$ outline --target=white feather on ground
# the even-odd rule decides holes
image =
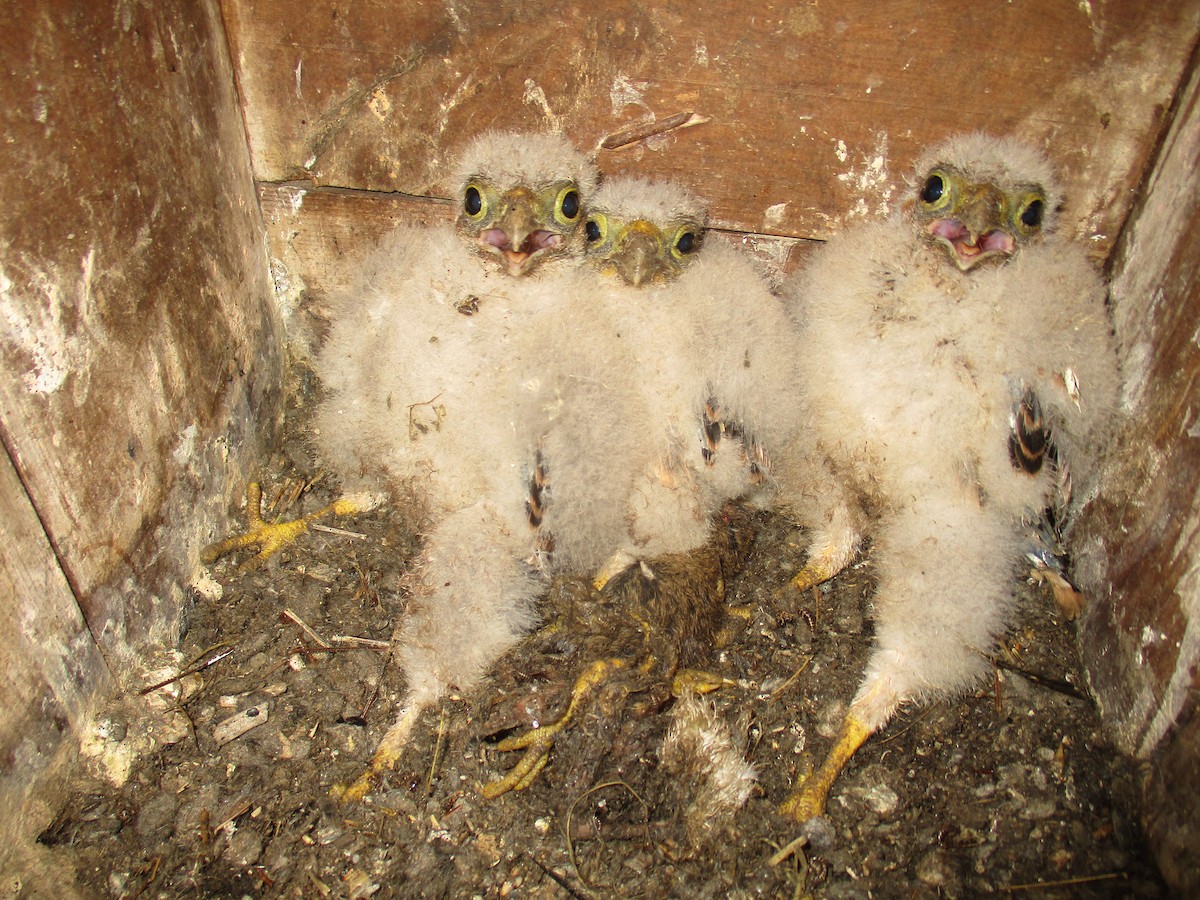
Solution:
[[[758,780],[757,770],[744,757],[744,740],[736,743],[728,723],[717,711],[712,701],[692,691],[684,691],[670,711],[670,724],[660,752],[663,765],[688,787],[689,800],[686,815],[687,831],[694,844],[700,845],[709,837],[731,824],[737,811],[746,803]]]

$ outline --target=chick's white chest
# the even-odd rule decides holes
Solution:
[[[903,485],[920,472],[921,478],[939,471],[958,480],[963,470],[977,468],[979,456],[1004,450],[1011,391],[1004,370],[1002,306],[995,304],[991,281],[979,285],[925,259],[923,246],[900,256],[900,262],[871,259],[858,279],[845,279],[861,288],[846,295],[812,331],[820,338],[814,348],[827,358],[828,395],[837,399],[819,408],[823,436],[860,457],[870,478]]]

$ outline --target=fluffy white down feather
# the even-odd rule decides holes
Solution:
[[[641,389],[655,424],[645,439],[653,450],[650,477],[643,480],[633,499],[630,552],[641,555],[685,551],[700,545],[707,537],[711,516],[723,502],[756,492],[741,440],[729,434],[709,465],[702,457],[705,402],[716,400],[724,420],[744,430],[745,443],[762,448],[768,455],[793,433],[796,421],[791,402],[797,380],[794,326],[781,301],[770,292],[765,275],[757,261],[721,237],[712,235],[676,278],[635,287],[614,277],[603,279],[602,303],[611,316],[612,331],[601,339],[633,359]],[[676,184],[631,179],[610,179],[601,184],[591,208],[625,222],[640,218],[660,226],[684,218],[703,222],[704,203]]]
[[[1025,542],[1025,526],[1045,508],[1053,489],[1054,467],[1048,464],[1033,478],[1013,467],[1008,449],[1012,413],[1024,387],[1035,389],[1062,461],[1071,467],[1077,501],[1085,497],[1116,408],[1118,377],[1103,284],[1078,246],[1049,233],[1020,248],[1013,258],[961,274],[903,212],[888,221],[857,226],[831,239],[785,287],[799,330],[797,351],[801,364],[803,434],[780,460],[779,472],[787,505],[813,532],[811,555],[833,547],[837,563],[844,564],[865,536],[872,536],[880,583],[873,598],[877,645],[852,710],[870,731],[883,726],[898,704],[961,689],[985,670],[987,654],[1011,617],[1013,577]],[[996,180],[1046,181],[1049,209],[1056,204],[1044,157],[1019,145],[972,135],[928,154],[919,172],[937,160]],[[1063,387],[1062,375],[1070,369],[1083,391],[1078,407]]]
[[[450,228],[401,229],[389,236],[366,267],[364,284],[336,302],[332,330],[318,358],[318,371],[329,394],[317,411],[318,443],[326,460],[349,483],[411,483],[429,504],[431,524],[421,561],[421,586],[404,627],[402,649],[414,702],[427,703],[451,684],[465,689],[534,622],[534,603],[546,584],[522,563],[534,550],[533,534],[524,508],[538,447],[548,461],[553,493],[542,527],[554,536],[556,568],[592,569],[623,541],[626,528],[624,500],[632,494],[637,440],[649,426],[629,398],[637,396],[629,363],[594,344],[593,310],[580,303],[582,271],[571,267],[515,280],[486,265]]]

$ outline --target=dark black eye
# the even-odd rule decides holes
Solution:
[[[473,186],[469,186],[465,192],[464,209],[468,215],[475,216],[479,214],[482,209],[482,199],[479,190]]]
[[[578,193],[574,189],[564,194],[561,200],[561,212],[564,217],[569,220],[573,220],[579,215],[580,209],[580,201]]]
[[[601,238],[601,229],[598,223],[594,220],[588,220],[585,226],[586,237],[588,242],[595,242]]]
[[[1022,223],[1027,227],[1031,229],[1039,227],[1042,221],[1044,212],[1044,206],[1043,201],[1034,199],[1025,209],[1020,217]]]
[[[921,200],[927,204],[932,204],[938,201],[943,195],[945,187],[943,180],[940,176],[935,174],[928,177],[920,193]]]
[[[682,254],[688,254],[692,252],[696,249],[696,237],[694,232],[687,231],[683,233],[678,239],[675,246],[678,251]]]

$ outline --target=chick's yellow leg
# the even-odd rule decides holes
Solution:
[[[798,788],[780,807],[780,813],[791,816],[802,823],[824,814],[829,791],[849,760],[871,734],[872,730],[863,725],[853,714],[846,714],[834,744],[820,767],[801,782]]]
[[[337,784],[331,790],[331,797],[340,802],[357,802],[362,800],[369,792],[381,774],[393,768],[409,738],[416,721],[424,706],[414,703],[401,712],[397,720],[384,736],[372,759],[370,766],[350,785]]]
[[[261,563],[282,548],[292,543],[307,530],[312,522],[329,515],[344,516],[368,511],[378,506],[381,499],[378,495],[363,493],[347,495],[301,518],[281,523],[268,523],[263,519],[261,510],[262,490],[258,482],[250,482],[247,488],[247,530],[204,548],[201,553],[202,562],[209,564],[231,552],[249,547],[259,547],[259,552],[243,566]]]
[[[607,584],[616,576],[624,571],[637,562],[637,558],[623,550],[618,550],[604,563],[593,578],[592,585],[598,591],[603,591]]]
[[[558,720],[500,741],[496,748],[503,751],[525,750],[524,755],[507,775],[484,786],[480,791],[486,799],[494,799],[511,790],[523,790],[533,782],[545,766],[557,735],[569,724],[580,702],[615,671],[626,667],[627,661],[616,658],[596,661],[575,681],[567,709]]]
[[[790,581],[790,586],[799,591],[805,591],[835,576],[847,566],[857,547],[857,539],[852,537],[844,540],[833,540],[818,549],[814,548],[806,564]]]
[[[687,693],[700,694],[707,694],[727,685],[736,683],[716,674],[696,669],[686,668],[678,671],[672,680],[671,695],[678,698]]]

